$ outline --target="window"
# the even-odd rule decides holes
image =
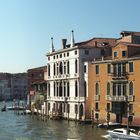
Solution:
[[[62,58],[62,54],[60,54],[60,58]]]
[[[79,96],[78,95],[78,90],[77,81],[75,81],[75,97]]]
[[[134,70],[133,66],[133,62],[130,62],[129,65],[129,72],[133,72]]]
[[[126,94],[126,84],[124,82],[123,87],[123,96],[127,95]]]
[[[60,74],[63,74],[63,66],[62,62],[60,62],[59,71]]]
[[[48,64],[48,76],[50,76],[50,64]]]
[[[53,56],[53,59],[55,59],[55,56]]]
[[[89,50],[85,50],[85,54],[88,55],[89,54]]]
[[[107,82],[107,95],[110,95],[110,84],[111,83]]]
[[[122,57],[126,57],[126,51],[122,51]]]
[[[55,81],[54,84],[54,97],[55,95],[55,91],[56,93],[55,86]]]
[[[67,104],[67,113],[71,112],[70,111],[70,104]]]
[[[67,74],[69,74],[69,60],[67,63]]]
[[[107,103],[107,104],[106,108],[107,106],[107,111],[108,111],[112,110],[110,108],[110,103]]]
[[[95,104],[95,110],[98,111],[99,109],[99,105],[97,101]]]
[[[108,74],[111,74],[111,64],[108,64],[107,66],[107,70]]]
[[[85,74],[87,70],[86,69],[86,65],[84,65],[84,72]]]
[[[129,84],[129,95],[133,95],[133,83],[132,80]]]
[[[96,83],[95,88],[96,92],[95,90],[96,95],[99,95],[99,85],[100,84]]]
[[[67,95],[69,98],[70,94],[69,82],[67,84]]]
[[[133,113],[133,104],[129,104],[129,112],[132,113]]]
[[[118,84],[118,96],[121,96],[121,90],[122,92],[121,86],[122,88],[121,84]]]
[[[64,98],[66,95],[66,82],[62,83],[64,84]]]
[[[99,65],[96,65],[96,74],[99,74]]]
[[[115,58],[118,57],[118,53],[116,52],[114,52],[114,56]]]
[[[54,75],[56,75],[56,73],[55,64],[53,65]]]
[[[50,83],[48,83],[48,96],[50,96]]]
[[[50,57],[48,57],[48,60],[50,60]]]
[[[75,52],[75,56],[77,53],[77,49]]]
[[[116,96],[116,83],[113,83],[113,96]]]
[[[78,105],[76,103],[75,108],[75,114],[78,114]]]
[[[68,51],[67,56],[69,56],[69,52]]]
[[[99,119],[99,114],[97,113],[95,113],[95,119],[99,120],[97,119]]]
[[[75,73],[77,73],[77,60],[75,60]]]
[[[86,95],[87,93],[87,88],[86,81],[84,83],[84,97],[88,96]]]

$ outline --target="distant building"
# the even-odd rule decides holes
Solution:
[[[26,73],[19,73],[15,74],[5,73],[0,73],[0,100],[6,100],[21,99],[26,99],[27,95],[27,88],[28,84],[27,75]]]
[[[34,100],[37,95],[41,95],[46,96],[47,90],[47,82],[44,80],[46,76],[47,70],[47,66],[41,66],[43,67],[31,68],[33,69],[28,69],[27,74],[28,72],[28,106],[32,107],[31,106],[31,104],[34,103]]]

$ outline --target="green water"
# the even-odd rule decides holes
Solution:
[[[87,140],[103,140],[105,139],[100,136],[106,134],[106,130],[100,129],[95,127],[91,127],[91,125],[77,124],[76,123],[72,121],[68,122],[67,120],[63,121],[51,120],[46,121],[38,120],[35,116],[34,120],[30,115],[18,115],[12,111],[8,111],[4,112],[0,112],[0,140],[66,140],[70,139]]]

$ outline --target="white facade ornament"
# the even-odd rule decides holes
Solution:
[[[72,30],[71,34],[71,38],[70,47],[74,47],[75,43],[74,36],[74,31]]]
[[[55,51],[53,41],[53,37],[51,37],[51,42],[50,49],[50,53],[54,52]]]

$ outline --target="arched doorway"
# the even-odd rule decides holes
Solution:
[[[83,104],[80,104],[79,109],[79,119],[82,119],[83,113]]]

